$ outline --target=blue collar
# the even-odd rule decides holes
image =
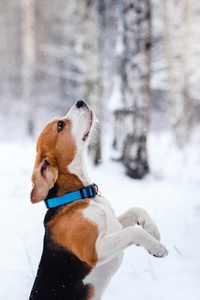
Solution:
[[[51,208],[63,205],[80,199],[90,198],[95,197],[98,193],[98,187],[96,184],[92,184],[82,189],[77,190],[73,192],[66,194],[63,196],[52,198],[45,200],[44,199],[45,204],[48,209]]]

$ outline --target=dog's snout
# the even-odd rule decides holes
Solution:
[[[87,106],[87,105],[84,101],[80,100],[79,99],[76,103],[76,107],[79,108],[84,107],[82,106]]]

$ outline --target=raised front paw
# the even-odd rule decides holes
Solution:
[[[155,223],[150,219],[151,220],[145,220],[141,223],[143,224],[140,224],[146,232],[147,232],[157,240],[160,241],[160,234],[158,229]]]
[[[148,252],[155,257],[162,258],[168,255],[168,251],[164,245],[157,241],[154,241],[156,242],[152,245],[151,249],[148,249]]]

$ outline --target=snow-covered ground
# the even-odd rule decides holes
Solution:
[[[139,206],[145,208],[156,222],[161,232],[162,241],[167,247],[169,251],[168,257],[161,259],[152,257],[142,248],[133,246],[126,250],[123,262],[119,270],[110,283],[102,300],[130,300],[134,299],[151,300],[200,300],[200,150],[200,141],[197,137],[188,147],[181,151],[174,146],[170,133],[150,133],[148,143],[149,157],[151,172],[143,181],[133,180],[126,176],[122,165],[111,161],[109,152],[105,153],[104,162],[96,169],[89,162],[89,172],[93,181],[97,183],[103,195],[110,200],[117,214],[121,213],[132,206]],[[43,203],[32,205],[29,200],[31,185],[30,179],[35,155],[35,144],[25,139],[19,142],[0,142],[0,163],[1,169],[0,178],[0,234],[1,238],[0,249],[0,300],[27,300],[35,275],[42,250],[43,236],[43,219],[46,209]]]

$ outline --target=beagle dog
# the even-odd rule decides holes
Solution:
[[[164,257],[169,253],[164,245],[159,242],[160,236],[157,227],[146,211],[140,208],[132,208],[118,217],[117,217],[108,201],[98,193],[98,188],[90,179],[87,173],[84,160],[84,152],[95,122],[95,116],[91,108],[84,101],[77,101],[65,117],[56,117],[45,126],[38,139],[36,148],[37,152],[32,178],[33,187],[31,193],[31,200],[33,204],[44,200],[48,210],[44,220],[45,233],[43,251],[36,278],[30,296],[30,300],[100,300],[112,276],[118,269],[122,261],[124,250],[131,245],[138,245],[143,247],[152,255],[158,257]]]

